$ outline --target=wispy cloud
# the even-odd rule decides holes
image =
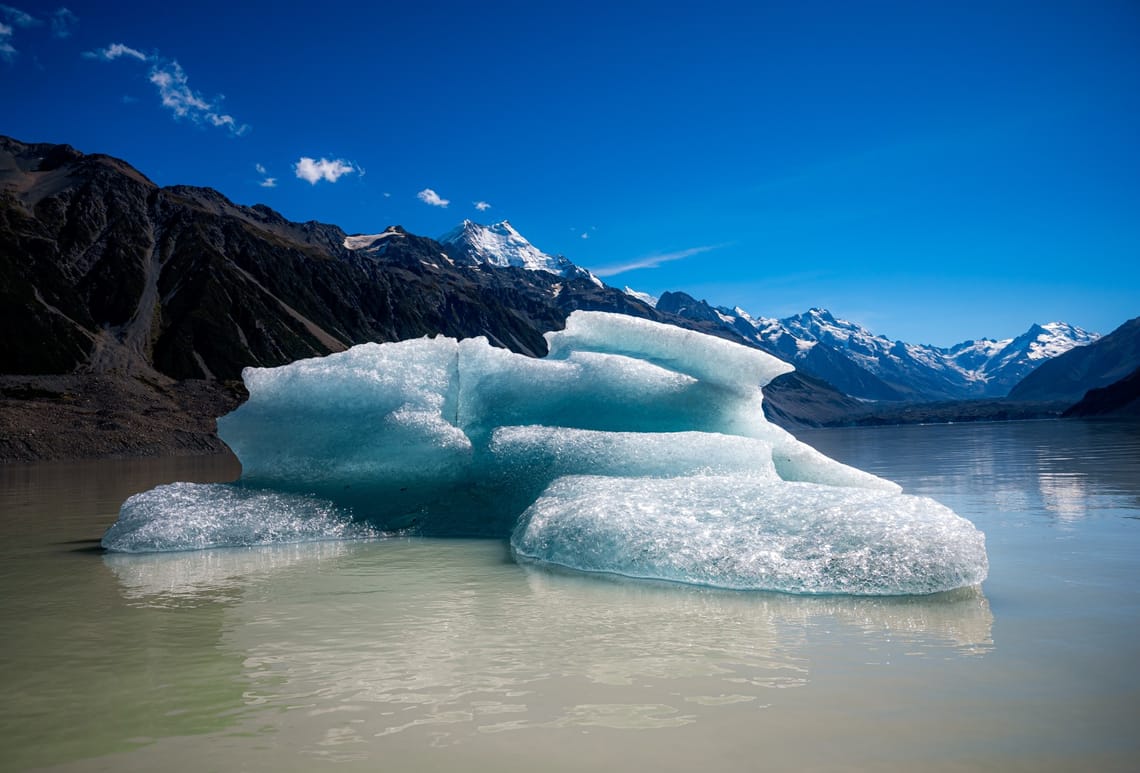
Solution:
[[[428,205],[445,208],[449,205],[450,201],[439,196],[433,189],[426,188],[417,194],[417,198]]]
[[[472,203],[476,210],[483,212],[493,207],[492,205],[485,201],[480,200]]]
[[[6,21],[15,26],[20,27],[28,27],[37,26],[43,22],[24,11],[7,5],[0,4],[0,14]]]
[[[295,174],[299,178],[307,181],[314,185],[323,179],[333,184],[342,176],[360,171],[355,165],[342,159],[331,160],[324,158],[317,160],[310,157],[302,157],[294,166]]]
[[[259,183],[260,187],[269,188],[275,188],[277,185],[277,178],[268,176],[268,172],[266,167],[260,163],[256,163],[255,168],[258,174],[265,178]]]
[[[66,7],[62,7],[54,11],[50,16],[50,22],[53,36],[62,39],[69,37],[79,21],[78,17]]]
[[[209,99],[190,88],[188,75],[176,60],[166,59],[157,55],[148,55],[139,50],[121,43],[113,43],[104,48],[82,53],[83,58],[101,61],[113,61],[124,58],[150,63],[151,67],[147,80],[157,88],[162,105],[170,110],[176,119],[186,119],[197,124],[224,128],[238,137],[250,130],[249,124],[239,124],[232,115],[221,112],[221,96]]]
[[[136,59],[140,61],[146,61],[148,57],[140,51],[120,43],[113,43],[104,48],[82,53],[83,58],[105,61],[112,61],[121,57],[125,56]]]
[[[17,53],[17,51],[11,43],[14,30],[11,26],[0,23],[0,58],[9,62],[13,61]]]
[[[158,88],[163,106],[167,107],[179,118],[187,118],[196,123],[203,123],[228,130],[237,135],[243,134],[250,128],[245,124],[239,125],[231,115],[220,113],[217,103],[220,99],[210,102],[189,87],[187,75],[177,61],[172,60],[167,63],[155,63],[150,72],[148,80]]]
[[[11,6],[0,4],[0,58],[8,62],[13,62],[19,53],[13,43],[17,28],[28,28],[42,26],[46,21],[22,10]],[[53,37],[60,38],[69,37],[80,19],[66,7],[61,7],[47,16]]]
[[[586,240],[584,239],[589,239],[589,233],[587,232],[583,232],[580,234],[580,238]]]
[[[0,5],[0,19],[4,20],[0,25],[0,58],[8,62],[14,62],[18,52],[12,42],[15,35],[15,28],[36,26],[42,22],[24,11],[7,5]]]
[[[591,269],[593,273],[600,277],[612,276],[636,269],[655,268],[664,263],[680,260],[727,246],[723,244],[714,244],[695,247],[677,251],[652,255],[622,263],[604,267]]]

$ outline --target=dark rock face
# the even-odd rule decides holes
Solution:
[[[1106,387],[1124,378],[1140,367],[1140,316],[1125,323],[1111,333],[1086,346],[1075,348],[1043,364],[1017,384],[1008,395],[1012,400],[1060,400],[1074,403],[1081,400],[1089,390]]]
[[[1077,403],[1066,410],[1062,416],[1066,418],[1118,417],[1123,418],[1140,418],[1140,367],[1127,376],[1105,387],[1092,389]]]
[[[534,356],[545,352],[544,331],[561,327],[567,314],[576,308],[605,309],[655,318],[664,316],[618,291],[581,278],[565,279],[545,272],[453,266],[439,242],[405,233],[380,254],[351,251],[343,246],[345,235],[336,225],[291,223],[265,206],[239,207],[214,190],[179,186],[161,189],[122,162],[57,146],[27,145],[4,138],[0,143],[0,293],[5,321],[25,334],[5,337],[0,350],[4,373],[43,374],[75,371],[153,373],[175,379],[236,379],[245,365],[274,365],[339,350],[363,341],[389,341],[434,334],[462,337],[485,335],[496,344]]]

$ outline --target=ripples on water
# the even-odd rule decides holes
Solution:
[[[102,555],[90,549],[126,494],[166,479],[231,479],[237,470],[218,462],[0,468],[4,510],[0,605],[5,664],[0,730],[11,770],[55,764],[62,769],[306,769],[326,761],[363,769],[567,770],[622,765],[675,769],[739,770],[763,760],[774,769],[861,767],[896,770],[993,767],[1126,769],[1138,750],[1130,725],[1140,706],[1140,682],[1131,666],[1140,616],[1136,579],[1140,497],[1140,438],[1125,426],[1053,423],[819,431],[802,436],[825,452],[946,503],[987,531],[992,575],[983,588],[925,597],[879,599],[736,593],[590,577],[515,565],[497,542],[409,540],[306,544],[154,555]]]

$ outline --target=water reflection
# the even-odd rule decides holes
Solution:
[[[576,575],[511,564],[501,544],[482,541],[395,540],[381,543],[323,543],[144,556],[109,556],[105,559],[128,602],[153,607],[215,605],[222,608],[217,647],[228,660],[241,659],[242,712],[252,727],[271,725],[305,740],[307,752],[326,758],[356,755],[343,747],[396,735],[419,734],[419,743],[449,745],[487,733],[560,728],[660,729],[687,725],[726,710],[772,705],[776,691],[805,686],[811,679],[810,647],[831,640],[908,657],[980,655],[992,650],[992,616],[984,595],[977,588],[929,597],[887,598],[802,597],[724,591]]]
[[[101,558],[114,573],[121,585],[124,598],[137,604],[161,607],[194,606],[202,603],[232,599],[243,589],[266,579],[275,572],[297,564],[309,564],[332,560],[349,552],[353,545],[345,542],[328,541],[261,546],[254,548],[227,548],[181,552],[140,554],[106,553]]]
[[[1088,423],[1076,421],[1042,421],[970,425],[896,427],[877,430],[833,430],[800,432],[801,439],[833,457],[901,483],[908,493],[933,495],[968,518],[996,513],[1045,512],[1058,522],[1071,525],[1094,514],[1139,510],[1140,502],[1135,483],[1140,472],[1140,423]]]

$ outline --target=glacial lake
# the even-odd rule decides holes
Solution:
[[[0,770],[119,771],[357,770],[568,771],[617,769],[675,771],[1136,770],[1140,750],[1140,424],[1029,421],[1025,423],[800,431],[797,436],[835,458],[899,482],[910,493],[935,497],[986,532],[991,574],[981,588],[928,597],[853,598],[729,592],[546,571],[513,563],[503,542],[405,539],[136,556],[103,554],[96,543],[128,494],[171,480],[232,480],[239,467],[226,458],[0,466]]]

